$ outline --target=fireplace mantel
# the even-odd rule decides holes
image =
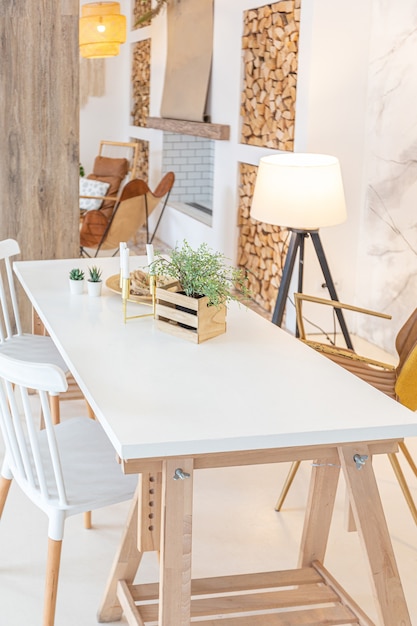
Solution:
[[[149,117],[147,120],[147,127],[174,133],[190,135],[216,140],[228,140],[230,135],[230,126],[226,125],[189,121],[165,118]]]

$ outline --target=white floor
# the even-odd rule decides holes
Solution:
[[[288,464],[199,471],[195,479],[194,550],[193,573],[195,577],[282,569],[296,567],[310,468],[306,461],[301,467],[281,513],[274,512],[274,505],[288,468]],[[13,485],[0,525],[0,626],[41,626],[47,531],[47,519]],[[71,518],[67,523],[62,559],[56,621],[56,626],[92,626],[96,623],[96,613],[125,520],[128,504],[93,512],[93,530],[84,530],[81,517]],[[417,531],[386,456],[374,458],[375,469],[413,626],[417,626]],[[367,575],[367,570],[356,533],[347,533],[344,528],[344,484],[340,482],[336,508],[325,564],[375,622],[380,625],[375,611]],[[152,553],[145,558],[139,579],[149,581],[157,579],[157,556]],[[61,404],[64,417],[85,411],[83,402],[66,402]],[[413,495],[417,502],[417,479],[407,471]],[[406,442],[417,459],[417,439]]]

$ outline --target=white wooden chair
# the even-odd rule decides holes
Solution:
[[[0,325],[0,353],[19,359],[35,362],[53,363],[68,374],[68,368],[52,340],[49,336],[38,335],[30,333],[23,333],[13,275],[11,257],[21,254],[18,242],[12,239],[0,240],[0,310],[1,314]],[[59,396],[57,395],[51,398],[51,402],[54,422],[59,422]]]
[[[5,443],[6,453],[0,477],[0,516],[13,478],[31,501],[47,514],[49,519],[48,534],[48,547],[43,626],[53,626],[54,622],[61,551],[65,520],[72,515],[131,499],[134,493],[137,481],[135,476],[124,476],[117,462],[115,450],[98,422],[87,417],[69,419],[55,426],[52,421],[48,395],[65,391],[67,384],[65,374],[57,365],[18,360],[0,352],[0,426]],[[28,394],[28,389],[35,389],[39,396],[45,428],[40,430],[33,414],[34,398]]]

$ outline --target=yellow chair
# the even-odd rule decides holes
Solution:
[[[300,340],[392,398],[399,402],[414,412],[417,408],[417,308],[411,315],[397,334],[395,345],[398,355],[398,365],[392,365],[360,355],[349,349],[307,339],[305,331],[302,310],[302,302],[306,301],[318,304],[384,318],[391,319],[389,315],[384,314],[330,300],[312,297],[304,294],[295,293],[296,314]],[[391,452],[388,456],[415,522],[417,525],[417,510],[396,454]],[[300,461],[293,462],[274,510],[280,511],[299,467]],[[399,446],[413,472],[417,477],[417,467],[405,443],[401,442]]]

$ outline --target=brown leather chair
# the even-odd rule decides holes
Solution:
[[[161,180],[154,192],[150,190],[146,182],[140,179],[129,181],[124,187],[110,219],[104,215],[102,209],[88,211],[84,217],[80,232],[80,256],[91,256],[85,248],[94,249],[96,258],[100,250],[114,250],[113,255],[117,253],[121,241],[128,241],[135,238],[136,234],[141,227],[145,225],[147,234],[147,243],[152,242],[167,203],[168,198],[175,180],[174,172],[168,172]],[[149,235],[148,218],[162,200],[163,202],[162,209],[157,224],[151,237]]]
[[[102,200],[103,204],[99,208],[108,219],[110,218],[123,185],[129,180],[135,178],[137,168],[139,153],[139,146],[138,142],[121,142],[102,140],[100,142],[98,155],[95,160],[92,173],[87,176],[86,179],[99,181],[104,183],[108,183],[109,187],[103,196],[95,194],[91,196],[81,194],[80,198],[95,200]]]
[[[101,156],[96,156],[94,163],[93,172],[86,177],[89,179],[108,183],[110,185],[102,204],[99,210],[109,219],[114,208],[121,185],[128,173],[129,167],[129,161],[124,158],[112,158]]]

